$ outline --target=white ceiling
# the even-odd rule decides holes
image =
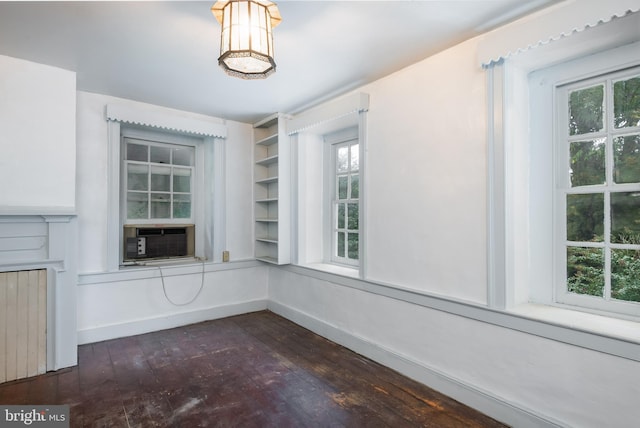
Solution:
[[[51,65],[77,72],[78,90],[100,93],[245,122],[253,122],[276,111],[291,113],[384,76],[446,48],[530,12],[557,2],[552,0],[340,1],[280,1],[278,5],[283,21],[274,31],[276,73],[264,80],[247,81],[227,76],[218,65],[220,26],[209,10],[215,0],[204,1],[80,2],[0,2],[0,54]]]

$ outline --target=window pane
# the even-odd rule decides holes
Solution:
[[[343,232],[338,232],[337,235],[337,256],[340,257],[345,257],[345,233]]]
[[[587,248],[567,247],[567,290],[573,293],[603,297],[604,287],[604,263],[603,250],[596,248]]]
[[[148,190],[148,165],[131,164],[127,164],[127,190],[139,190],[144,191]]]
[[[359,234],[355,233],[349,233],[348,236],[348,257],[349,259],[358,260],[359,258],[358,250],[359,248]]]
[[[572,241],[602,241],[604,230],[604,194],[579,194],[567,195],[567,240]]]
[[[342,176],[338,177],[338,199],[347,199],[348,180],[348,176]]]
[[[191,218],[191,195],[179,194],[173,196],[173,218]]]
[[[601,184],[605,183],[605,146],[606,138],[589,141],[574,142],[570,144],[571,168],[571,183],[572,187],[579,186]]]
[[[127,219],[148,219],[148,193],[127,192]]]
[[[170,218],[170,193],[155,193],[151,195],[151,218],[160,219],[166,219]]]
[[[612,250],[612,257],[611,297],[615,299],[629,301],[640,302],[640,250]],[[640,242],[635,242],[636,244],[640,244]]]
[[[359,144],[355,144],[351,146],[350,145],[351,159],[351,170],[354,171],[358,171],[359,167]]]
[[[167,147],[150,146],[150,162],[158,163],[162,163],[169,164],[170,162],[171,149]]]
[[[614,139],[614,179],[616,183],[631,183],[640,182],[640,135],[632,135],[634,136],[619,137]]]
[[[611,193],[611,241],[615,243],[631,243],[640,244],[640,192],[621,192],[621,193]]]
[[[348,229],[357,231],[359,228],[358,222],[359,218],[359,205],[356,203],[350,203],[347,208],[348,214]]]
[[[129,160],[148,162],[148,146],[146,145],[135,144],[131,143],[127,143],[126,148],[126,159]]]
[[[346,204],[338,204],[337,209],[337,228],[342,229],[344,229],[346,224],[345,217],[346,219]]]
[[[631,79],[619,81],[614,83],[614,123],[616,128],[640,126],[640,75]]]
[[[170,191],[170,181],[171,167],[164,167],[153,166],[151,169],[151,191]]]
[[[191,147],[186,147],[182,148],[172,148],[173,162],[174,165],[193,166],[194,149]]]
[[[576,135],[599,131],[603,129],[604,95],[604,85],[599,85],[593,87],[572,91],[569,96],[569,135]]]
[[[184,192],[189,193],[191,190],[191,170],[184,168],[173,168],[173,192]]]
[[[348,170],[348,147],[344,146],[345,147],[339,147],[337,151],[337,171],[340,172],[344,172]]]
[[[359,174],[355,174],[351,176],[351,198],[354,199],[358,199],[359,197]]]

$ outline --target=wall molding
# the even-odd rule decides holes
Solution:
[[[117,271],[113,271],[93,273],[82,273],[78,275],[78,286],[85,286],[115,282],[130,281],[160,278],[160,271],[157,266],[148,265],[146,266],[134,266],[123,268]],[[202,262],[192,261],[190,262],[176,262],[173,264],[168,263],[160,265],[164,277],[180,276],[184,275],[201,274],[203,266]],[[230,270],[254,268],[255,267],[265,267],[264,263],[251,259],[251,260],[222,263],[204,262],[204,272],[207,273]]]
[[[169,329],[185,325],[259,311],[267,309],[268,304],[266,299],[260,299],[251,301],[185,312],[178,313],[170,315],[164,315],[156,317],[98,327],[79,330],[77,336],[79,345],[98,342],[117,338],[137,335],[157,331]]]
[[[344,331],[330,324],[285,305],[269,300],[268,305],[269,310],[324,337],[378,362],[461,402],[507,424],[524,428],[531,427],[562,427],[566,425],[531,410],[462,381],[423,364],[350,333]]]

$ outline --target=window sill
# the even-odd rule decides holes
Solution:
[[[524,317],[577,330],[591,333],[638,344],[640,344],[640,322],[616,318],[559,307],[541,304],[528,303],[516,306],[507,312]]]
[[[174,276],[187,275],[215,272],[229,270],[252,268],[262,266],[262,263],[256,261],[251,259],[228,262],[196,261],[192,259],[191,261],[180,263],[169,263],[165,265],[129,266],[113,271],[80,273],[78,276],[78,285],[80,286],[118,282],[120,283],[130,281],[151,279],[160,277],[159,266],[162,270],[164,277]]]
[[[312,263],[299,266],[303,267],[316,270],[339,275],[352,278],[359,279],[359,269],[356,267],[350,267],[325,263]]]
[[[157,259],[145,260],[126,262],[120,264],[120,270],[124,269],[146,267],[165,267],[185,265],[197,265],[195,264],[201,265],[204,261],[204,263],[208,263],[207,259],[202,259],[198,257],[186,257],[182,258],[175,258]]]

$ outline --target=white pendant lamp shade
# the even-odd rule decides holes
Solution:
[[[278,9],[274,3],[264,0],[222,0],[215,3],[212,9],[213,14],[222,25],[219,64],[229,75],[246,79],[252,79],[265,78],[274,72],[276,66],[273,55],[273,45],[272,28],[279,24],[281,20]]]

